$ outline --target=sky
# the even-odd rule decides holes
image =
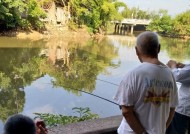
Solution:
[[[189,9],[190,11],[190,0],[119,0],[126,3],[129,8],[134,7],[138,7],[143,10],[148,11],[146,10],[151,11],[155,10],[158,11],[160,9],[164,9],[168,10],[169,15],[173,16],[177,16],[176,15],[185,11]]]

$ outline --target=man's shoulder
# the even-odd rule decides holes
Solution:
[[[147,70],[147,68],[150,66],[146,66],[148,65],[143,63],[139,65],[130,70],[129,73],[129,74],[133,73],[131,74],[135,73],[138,73],[142,71]]]
[[[128,77],[132,75],[133,76],[141,76],[148,73],[153,72],[153,73],[156,72],[166,70],[163,72],[167,72],[171,73],[171,71],[167,66],[163,66],[159,65],[161,66],[157,65],[148,63],[143,63],[137,66],[131,70],[126,74],[126,77]]]
[[[142,68],[144,65],[142,64],[140,65],[139,65],[128,71],[126,75],[125,74],[126,79],[127,77],[139,75],[141,71],[142,72],[143,71]]]

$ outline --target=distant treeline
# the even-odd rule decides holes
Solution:
[[[145,19],[151,19],[152,21],[148,27],[147,25],[147,30],[155,31],[162,34],[175,37],[179,36],[181,37],[186,36],[190,36],[190,10],[187,10],[187,11],[177,15],[178,16],[172,17],[168,14],[167,10],[162,10],[162,9],[158,11],[145,11],[141,10],[138,8],[134,8],[128,9],[130,8],[125,8],[121,13],[124,18],[128,18]]]
[[[164,12],[162,13],[158,16],[152,19],[152,21],[148,27],[147,26],[147,30],[156,31],[159,33],[163,34],[167,36],[174,37],[181,37],[190,36],[190,10],[189,10],[180,14],[179,14],[173,18],[166,13],[168,12]]]

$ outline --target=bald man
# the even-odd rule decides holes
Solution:
[[[160,46],[157,33],[152,32],[142,32],[137,38],[136,45],[135,50],[136,48],[136,53],[139,59],[142,64],[132,70],[128,72],[121,82],[117,92],[114,99],[121,107],[123,119],[118,129],[118,134],[165,134],[166,129],[169,125],[173,117],[174,110],[178,103],[177,92],[177,88],[175,80],[171,70],[158,59],[158,54],[160,51]]]

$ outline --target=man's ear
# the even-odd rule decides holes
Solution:
[[[159,43],[158,50],[158,54],[160,52],[161,46]]]
[[[142,56],[140,52],[137,47],[135,47],[136,53],[137,56],[140,62],[142,63],[142,57],[140,56]]]
[[[139,52],[136,46],[135,45],[136,55],[139,56]]]
[[[138,51],[136,45],[135,47],[135,51],[137,56],[138,56]]]

